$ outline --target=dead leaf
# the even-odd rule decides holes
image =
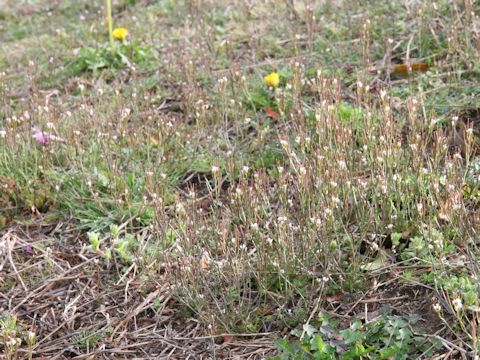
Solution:
[[[159,145],[159,143],[157,139],[153,136],[150,136],[149,138],[151,145],[155,147]]]
[[[413,228],[411,227],[406,229],[402,232],[401,237],[403,239],[408,239],[413,232]]]
[[[269,315],[273,315],[273,312],[270,310],[264,307],[259,307],[258,309],[257,307],[257,312],[261,314],[269,316]]]
[[[209,253],[206,251],[204,251],[201,258],[200,263],[202,269],[204,270],[208,270],[210,267],[211,259]]]
[[[343,297],[341,294],[337,294],[335,295],[327,296],[326,299],[328,302],[333,303],[337,303],[341,302],[341,301]]]
[[[233,340],[233,336],[229,335],[225,335],[223,338],[223,342],[224,344],[229,343]]]
[[[265,115],[275,120],[278,120],[280,116],[280,114],[271,108],[269,107],[265,107],[267,108],[264,108]]]
[[[426,63],[416,63],[414,64],[399,64],[394,66],[392,70],[393,75],[394,74],[405,74],[413,72],[426,72],[430,67],[430,65]]]

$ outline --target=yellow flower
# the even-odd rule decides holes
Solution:
[[[124,28],[117,28],[113,30],[112,34],[114,38],[120,41],[124,41],[126,38],[128,34],[128,30]]]
[[[265,76],[263,80],[266,85],[270,87],[276,88],[279,85],[280,81],[280,76],[278,73],[274,72],[266,76]]]

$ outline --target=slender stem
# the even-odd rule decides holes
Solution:
[[[111,4],[111,0],[105,0],[106,6],[106,13],[108,25],[109,36],[109,40],[112,52],[114,51],[114,46],[113,29],[112,10]]]

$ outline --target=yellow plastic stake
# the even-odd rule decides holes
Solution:
[[[108,25],[109,36],[109,40],[112,52],[114,51],[114,43],[113,32],[113,28],[112,11],[111,0],[105,0],[106,6],[106,13]]]

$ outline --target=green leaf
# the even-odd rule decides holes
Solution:
[[[309,324],[304,324],[303,327],[303,329],[306,333],[309,338],[311,338],[317,331],[318,330],[311,325]]]
[[[399,246],[401,238],[402,238],[402,234],[401,233],[397,233],[395,232],[390,235],[391,237],[392,245],[397,246]]]
[[[293,354],[294,350],[293,346],[286,340],[284,339],[280,339],[275,342],[276,346],[282,351],[287,354]]]
[[[372,271],[377,270],[388,265],[389,261],[387,257],[384,253],[380,253],[374,261],[361,266],[361,269],[367,271]]]
[[[343,337],[344,343],[346,344],[350,344],[355,343],[361,340],[362,338],[363,337],[361,332],[359,331],[354,331],[356,330],[345,329],[347,330],[340,331],[340,332]]]

